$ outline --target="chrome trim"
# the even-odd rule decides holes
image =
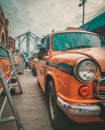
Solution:
[[[69,114],[71,114],[77,116],[81,116],[85,117],[90,116],[99,116],[100,114],[101,109],[99,105],[95,104],[88,105],[80,103],[69,103],[63,100],[59,97],[57,97],[57,103],[60,108],[65,112]]]
[[[97,63],[93,60],[90,58],[83,58],[79,59],[76,63],[74,67],[74,71],[73,69],[75,77],[80,81],[85,83],[88,82],[89,82],[95,79],[96,77],[96,75],[90,80],[87,81],[83,80],[80,78],[79,77],[77,73],[77,68],[80,63],[81,62],[85,60],[89,60],[93,61],[96,65],[97,70],[98,70]]]

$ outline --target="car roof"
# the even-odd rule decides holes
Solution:
[[[92,34],[98,35],[98,34],[91,32],[83,30],[65,30],[63,31],[58,31],[50,33],[49,35],[52,35],[62,33],[75,32],[80,32]]]

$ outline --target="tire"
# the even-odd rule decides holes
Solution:
[[[63,111],[61,110],[57,104],[56,100],[56,96],[54,84],[53,80],[51,80],[48,85],[48,107],[50,119],[51,124],[54,130],[64,130],[68,124],[68,119],[65,115]]]
[[[34,68],[32,72],[35,77],[36,75],[36,70]]]

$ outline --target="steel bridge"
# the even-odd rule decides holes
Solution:
[[[39,47],[40,49],[41,43],[41,37],[39,37],[31,32],[29,31],[25,33],[18,36],[14,38],[16,41],[16,48],[20,51],[18,52],[27,54],[27,56],[28,56],[35,51],[38,51]]]

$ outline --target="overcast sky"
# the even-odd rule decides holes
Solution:
[[[82,2],[79,0],[0,0],[0,4],[3,10],[6,17],[7,18],[9,19],[9,35],[13,37],[15,37],[19,35],[28,31],[30,31],[39,36],[42,36],[47,34],[51,32],[53,30],[51,29],[58,30],[64,30],[66,27],[71,26],[80,26],[82,23],[82,7],[77,6]],[[87,22],[95,17],[105,11],[105,0],[87,0],[85,8],[85,22]]]

